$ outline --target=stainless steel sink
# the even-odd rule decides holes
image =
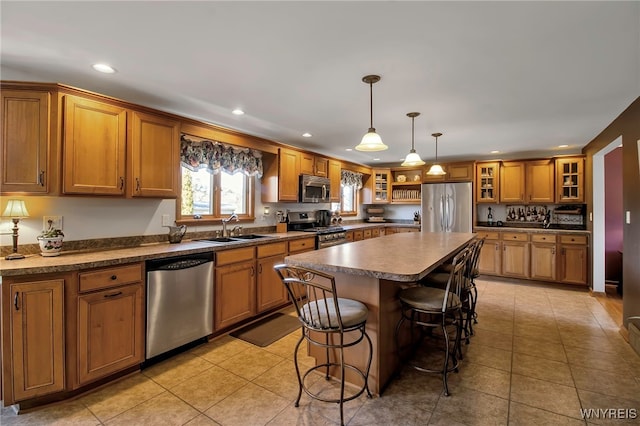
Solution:
[[[231,237],[231,239],[238,240],[246,240],[264,238],[268,238],[270,237],[263,235],[250,234],[246,235],[242,235]]]
[[[217,238],[202,239],[198,241],[220,242],[218,243],[232,242],[236,242],[237,240],[225,237],[215,237]]]

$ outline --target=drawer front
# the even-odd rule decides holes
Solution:
[[[363,237],[364,239],[368,239],[372,237],[372,231],[371,229],[367,229],[363,231]]]
[[[291,241],[289,243],[289,252],[292,253],[299,251],[304,251],[308,250],[315,249],[315,237],[313,238],[307,238]]]
[[[587,236],[583,235],[560,235],[560,243],[565,244],[574,244],[587,245],[588,241],[588,240]]]
[[[262,258],[286,253],[287,247],[286,242],[282,242],[278,243],[257,246],[257,257]]]
[[[554,234],[532,234],[531,237],[531,242],[548,243],[555,243],[556,241],[556,235]]]
[[[216,266],[220,266],[243,261],[249,260],[253,260],[255,251],[254,250],[255,247],[248,247],[242,248],[221,251],[216,254]]]
[[[479,239],[484,238],[488,240],[499,240],[500,236],[498,232],[479,231],[478,233],[477,231],[477,236]]]
[[[141,263],[104,269],[88,272],[83,272],[79,274],[79,291],[83,292],[119,286],[143,281],[143,268]]]
[[[504,232],[502,235],[502,239],[505,241],[528,241],[528,234],[526,233],[512,232]]]

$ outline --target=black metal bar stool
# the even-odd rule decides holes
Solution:
[[[470,250],[464,269],[464,279],[460,296],[462,304],[462,310],[465,318],[463,330],[464,330],[466,343],[469,344],[469,338],[474,334],[473,327],[473,323],[477,323],[477,315],[476,310],[478,293],[475,280],[479,275],[478,267],[479,255],[485,240],[484,236],[483,238],[472,240],[467,246]],[[447,263],[438,268],[419,282],[419,284],[436,287],[444,289],[447,283],[452,267],[452,263]]]
[[[401,366],[404,362],[403,355],[403,348],[400,342],[401,325],[408,320],[411,326],[411,347],[413,353],[421,345],[426,333],[431,335],[434,330],[441,329],[444,341],[445,358],[442,368],[438,369],[426,367],[413,362],[407,356],[407,363],[418,371],[442,374],[445,397],[449,395],[447,379],[447,373],[458,370],[458,360],[457,355],[460,351],[460,337],[462,333],[462,303],[460,299],[460,294],[464,279],[464,270],[468,257],[471,253],[471,249],[467,246],[454,257],[448,279],[444,289],[435,287],[421,286],[410,287],[400,291],[398,296],[401,303],[401,317],[397,325],[395,334],[397,350]],[[420,337],[417,342],[413,343],[413,331],[417,326],[420,331]],[[450,339],[451,328],[453,328],[454,336],[452,346]]]
[[[319,271],[285,264],[281,264],[274,267],[280,276],[294,305],[302,326],[302,335],[295,347],[294,361],[300,389],[294,406],[298,407],[303,389],[312,398],[325,402],[338,403],[340,407],[340,422],[344,425],[343,403],[358,398],[365,390],[369,399],[371,395],[368,386],[368,378],[373,352],[372,342],[365,330],[368,310],[364,304],[356,300],[341,298],[337,296],[334,276]],[[312,372],[325,368],[325,379],[330,380],[330,370],[333,366],[340,371],[340,398],[326,399],[311,391],[305,384],[305,380]],[[313,367],[301,374],[298,362],[298,349],[304,340],[311,344],[325,349],[326,361]],[[346,363],[344,357],[344,349],[358,344],[364,340],[368,342],[368,359],[364,370]],[[345,397],[345,369],[355,371],[364,383],[355,392]],[[329,353],[333,350],[338,350],[338,360],[332,360]],[[358,337],[345,339],[345,334],[356,331]]]

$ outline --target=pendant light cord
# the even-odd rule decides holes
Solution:
[[[369,82],[370,88],[370,128],[373,128],[373,106],[372,108],[373,103],[372,86],[373,82]]]
[[[414,146],[414,123],[415,117],[412,117],[412,145],[411,150],[414,151],[415,151]]]

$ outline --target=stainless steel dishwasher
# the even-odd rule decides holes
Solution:
[[[213,253],[201,253],[146,261],[147,285],[146,352],[146,359],[149,359],[212,334],[213,330],[213,302],[214,286]]]

